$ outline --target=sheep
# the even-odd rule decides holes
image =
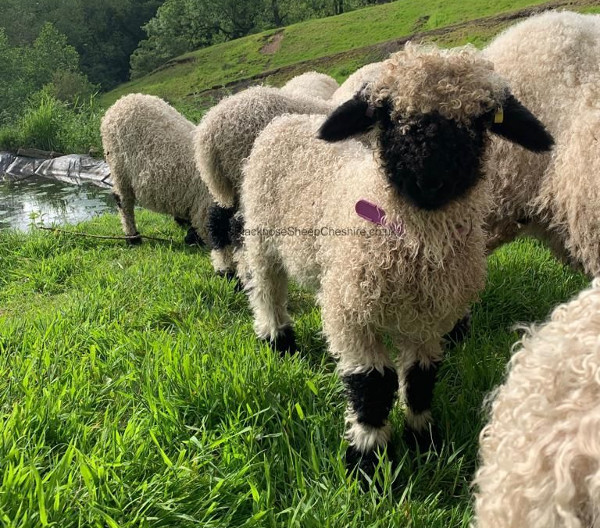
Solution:
[[[281,87],[281,92],[293,96],[304,97],[308,96],[326,101],[331,99],[332,95],[339,89],[339,85],[335,79],[328,75],[312,71],[297,76],[288,81],[285,85]]]
[[[553,12],[533,17],[511,27],[495,39],[483,52],[485,57],[494,63],[497,72],[508,80],[515,95],[543,121],[556,139],[556,147],[553,153],[536,156],[502,140],[497,140],[491,145],[485,170],[491,181],[496,204],[487,221],[490,237],[487,248],[490,252],[521,234],[536,236],[546,241],[556,256],[592,277],[600,276],[600,142],[598,134],[600,127],[600,16],[563,12]]]
[[[216,203],[211,209],[208,222],[209,238],[213,248],[211,255],[213,265],[215,269],[231,278],[235,275],[230,230],[231,219],[237,210],[238,197],[242,176],[242,162],[249,155],[255,139],[264,128],[274,118],[285,113],[305,114],[310,113],[325,114],[334,109],[332,103],[316,98],[289,94],[277,88],[259,86],[251,88],[223,99],[205,115],[198,126],[194,135],[194,151],[196,166]]]
[[[557,307],[546,324],[531,328],[522,340],[511,360],[506,381],[492,394],[489,421],[480,434],[480,466],[475,477],[474,528],[590,528],[600,526],[600,364],[600,279],[595,279],[589,289],[583,291],[573,300]]]
[[[192,139],[195,126],[159,97],[141,94],[131,94],[122,97],[107,110],[101,122],[101,135],[107,163],[110,167],[114,188],[114,195],[118,206],[124,232],[131,244],[141,243],[141,238],[135,225],[134,206],[135,202],[153,211],[170,215],[181,225],[190,226],[185,239],[187,243],[201,243],[208,238],[207,221],[212,199],[195,166]]]
[[[403,367],[407,409],[405,435],[408,445],[426,449],[434,437],[430,409],[437,369],[442,355],[441,340],[483,288],[486,273],[485,240],[482,224],[489,207],[489,186],[480,169],[489,131],[517,140],[526,147],[542,151],[550,148],[552,141],[541,123],[511,95],[507,84],[472,47],[445,51],[410,44],[383,63],[381,73],[371,87],[336,109],[330,116],[282,116],[273,120],[258,137],[244,168],[240,208],[244,219],[242,253],[251,275],[247,290],[257,336],[282,354],[298,349],[286,305],[288,277],[316,290],[330,352],[338,361],[338,370],[348,393],[346,463],[371,475],[377,463],[376,452],[387,445],[391,434],[387,419],[400,385],[396,368],[384,345],[384,335],[391,336]],[[375,149],[349,137],[378,126],[378,142]],[[496,123],[500,106],[504,107],[503,123]]]
[[[374,63],[368,64],[359,69],[349,76],[343,84],[335,91],[331,97],[331,101],[337,105],[341,104],[353,98],[355,94],[365,86],[374,81],[379,74],[382,68],[383,62]]]

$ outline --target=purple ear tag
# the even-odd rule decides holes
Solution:
[[[355,210],[358,216],[373,223],[389,229],[396,233],[399,237],[404,234],[404,227],[402,223],[398,224],[387,222],[385,212],[383,209],[376,205],[361,198],[355,205]]]

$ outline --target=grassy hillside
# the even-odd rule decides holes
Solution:
[[[447,352],[435,394],[434,411],[445,441],[441,453],[427,456],[408,455],[400,439],[395,446],[400,463],[394,475],[385,463],[382,472],[384,491],[361,492],[354,480],[346,476],[343,464],[344,391],[320,333],[320,315],[310,294],[292,288],[290,303],[301,351],[296,357],[283,359],[255,339],[247,298],[212,272],[207,252],[181,246],[182,232],[171,219],[144,212],[138,216],[141,233],[176,239],[174,245],[146,241],[141,247],[127,248],[121,241],[78,238],[41,232],[31,234],[0,232],[0,512],[0,525],[8,528],[75,527],[145,528],[154,527],[202,528],[264,527],[331,528],[364,527],[467,528],[470,517],[470,480],[474,471],[483,397],[502,377],[511,346],[517,338],[514,323],[544,319],[555,304],[565,300],[585,286],[587,280],[559,264],[538,244],[522,240],[502,249],[489,260],[490,276],[480,304],[475,307],[471,338]],[[106,235],[120,232],[119,219],[110,215],[79,226],[82,231]],[[392,425],[399,438],[404,415],[399,405],[392,414]]]
[[[471,0],[467,2],[439,0],[403,0],[388,4],[364,9],[334,17],[300,23],[281,30],[262,33],[200,50],[176,58],[154,73],[124,85],[104,95],[102,100],[105,105],[111,104],[121,95],[132,92],[141,92],[158,95],[181,107],[205,107],[223,95],[222,87],[237,83],[257,82],[257,78],[273,84],[280,84],[295,74],[312,69],[329,73],[341,81],[359,66],[383,58],[401,44],[394,41],[413,34],[418,39],[433,40],[445,45],[456,45],[468,42],[482,44],[513,21],[515,12],[531,6],[567,6],[571,9],[588,9],[599,2],[592,0],[556,0],[549,3],[542,0]]]

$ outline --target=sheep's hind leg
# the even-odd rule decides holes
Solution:
[[[435,384],[440,361],[417,360],[404,372],[405,384],[405,398],[407,407],[404,431],[404,439],[408,446],[415,451],[417,447],[421,453],[439,445],[439,437],[438,432],[432,422],[431,409]]]
[[[268,341],[272,348],[281,353],[293,353],[297,351],[295,335],[287,309],[288,278],[283,268],[278,264],[259,257],[260,264],[252,266],[252,276],[248,291],[249,302],[253,311],[255,332],[260,339]]]
[[[128,244],[133,245],[141,244],[142,239],[136,227],[135,220],[134,206],[135,204],[135,197],[132,189],[121,189],[113,193],[119,212],[123,229],[126,236],[131,237],[127,239]]]
[[[232,219],[236,211],[236,208],[224,208],[214,203],[209,210],[207,222],[207,226],[209,241],[212,248],[211,255],[213,266],[217,274],[230,280],[236,280],[235,269],[232,256],[233,251],[231,234],[232,226]]]

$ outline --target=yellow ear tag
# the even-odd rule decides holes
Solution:
[[[503,123],[504,119],[504,114],[503,109],[501,106],[497,111],[494,116],[494,124],[499,124]]]

